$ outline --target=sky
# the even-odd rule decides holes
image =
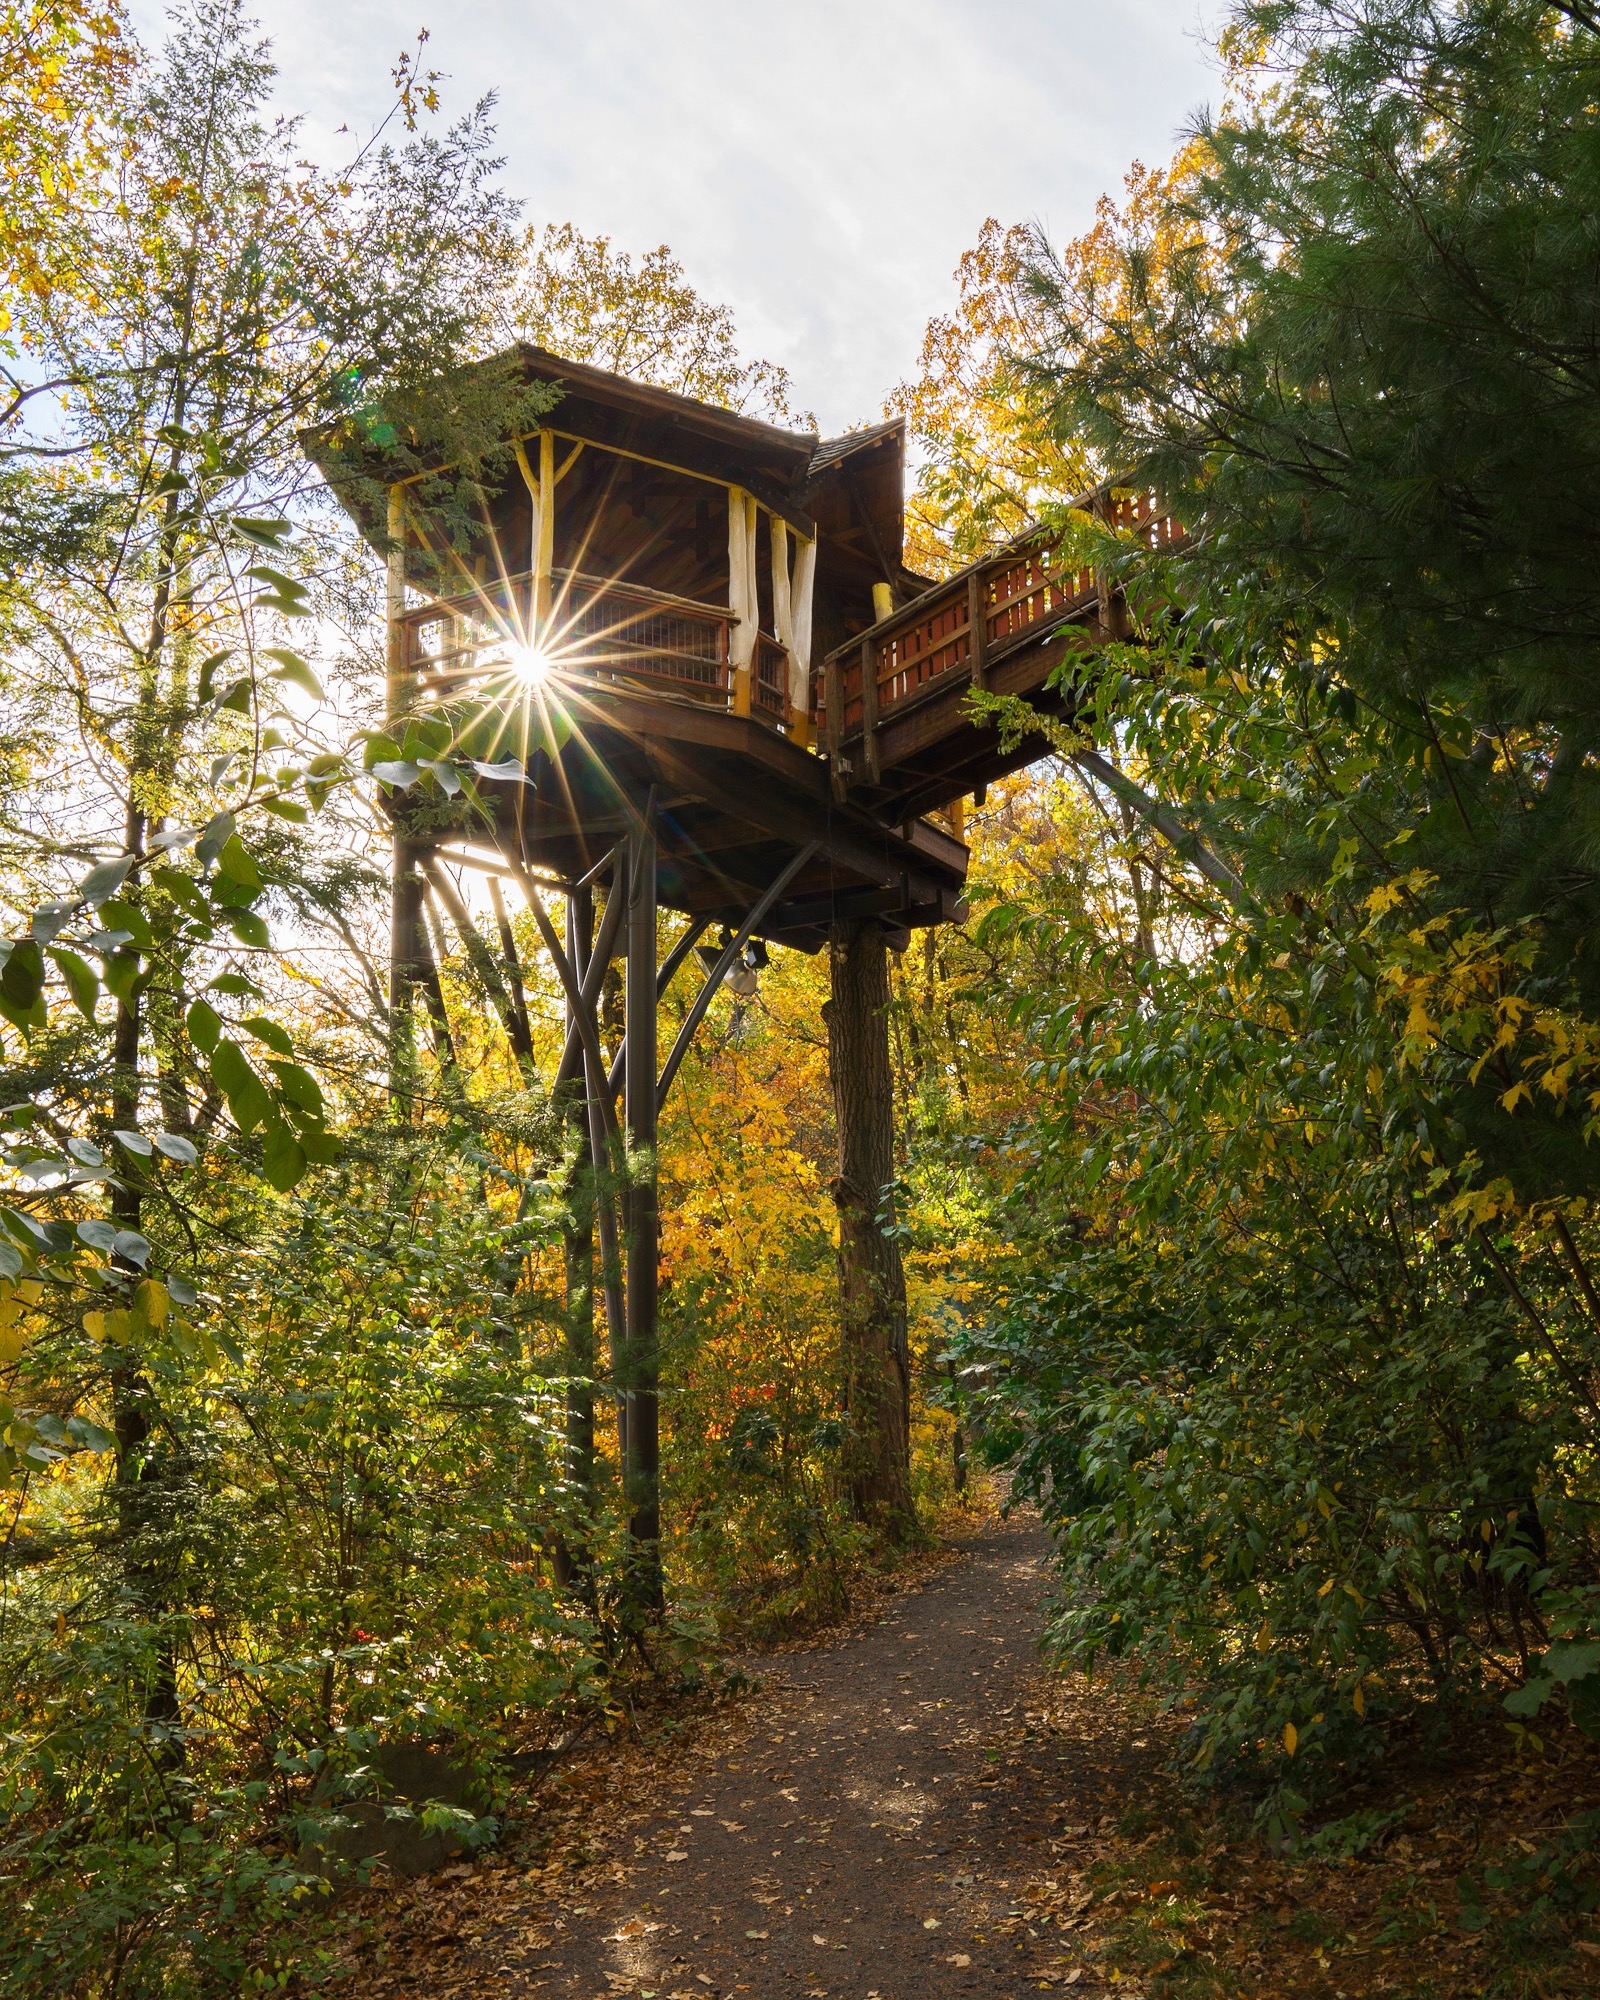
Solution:
[[[733,308],[743,350],[789,368],[798,407],[814,409],[827,432],[879,416],[884,395],[913,370],[927,320],[954,301],[954,268],[986,217],[1042,222],[1062,241],[1088,225],[1099,194],[1117,189],[1131,160],[1164,161],[1189,116],[1217,93],[1203,26],[1216,0],[799,0],[450,0],[255,0],[252,11],[276,47],[282,108],[305,116],[308,150],[331,159],[341,123],[364,137],[391,101],[390,67],[421,26],[431,30],[424,61],[442,73],[446,110],[462,110],[489,90],[498,93],[505,184],[534,224],[563,220],[635,253],[668,243],[700,293]],[[134,19],[148,42],[159,40],[162,8],[135,0]]]

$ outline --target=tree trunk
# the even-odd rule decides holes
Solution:
[[[831,997],[827,1010],[830,1069],[836,1117],[838,1170],[832,1189],[839,1216],[838,1262],[847,1414],[846,1473],[854,1515],[891,1535],[904,1536],[914,1528],[909,1471],[909,1360],[905,1282],[898,1242],[893,1234],[894,1114],[888,1028],[889,989],[886,946],[882,929],[872,921],[836,925],[830,940]]]

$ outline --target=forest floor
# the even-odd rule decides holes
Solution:
[[[401,1887],[368,1889],[353,1900],[340,1990],[374,2000],[521,2000],[916,2000],[940,1993],[1006,2000],[1041,1991],[1196,2000],[1364,2000],[1369,1994],[1428,2000],[1600,1993],[1600,1931],[1528,1890],[1474,1906],[1456,1887],[1486,1863],[1538,1855],[1554,1824],[1600,1799],[1600,1768],[1588,1745],[1505,1764],[1504,1733],[1390,1777],[1330,1852],[1275,1860],[1242,1828],[1186,1807],[1168,1775],[1174,1728],[1128,1687],[1044,1675],[1038,1657],[1046,1542],[1036,1518],[1022,1513],[982,1523],[960,1546],[925,1561],[850,1627],[748,1662],[745,1690],[571,1759],[509,1823],[500,1850]]]

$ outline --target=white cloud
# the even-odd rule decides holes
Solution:
[[[1062,236],[1080,229],[1135,156],[1157,162],[1213,85],[1194,0],[818,0],[780,7],[767,0],[670,0],[463,0],[402,15],[388,0],[256,0],[254,11],[277,48],[283,108],[305,113],[316,149],[341,122],[364,133],[389,100],[388,68],[419,25],[432,28],[425,60],[447,73],[447,104],[459,109],[489,89],[498,92],[507,184],[533,221],[564,220],[635,250],[669,242],[702,292],[731,304],[746,348],[789,366],[799,395],[830,428],[876,414],[884,393],[912,367],[926,319],[952,298],[950,274],[984,218],[1041,219]],[[139,0],[134,14],[152,41],[159,32],[158,10]]]

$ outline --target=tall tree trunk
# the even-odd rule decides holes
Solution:
[[[894,1110],[889,1044],[887,951],[882,929],[872,921],[836,925],[830,940],[831,997],[827,1010],[830,1068],[836,1120],[838,1171],[832,1189],[839,1216],[838,1266],[848,1419],[846,1474],[856,1517],[892,1535],[905,1536],[914,1526],[909,1473],[909,1358],[905,1280],[898,1242],[879,1220],[893,1222]]]

